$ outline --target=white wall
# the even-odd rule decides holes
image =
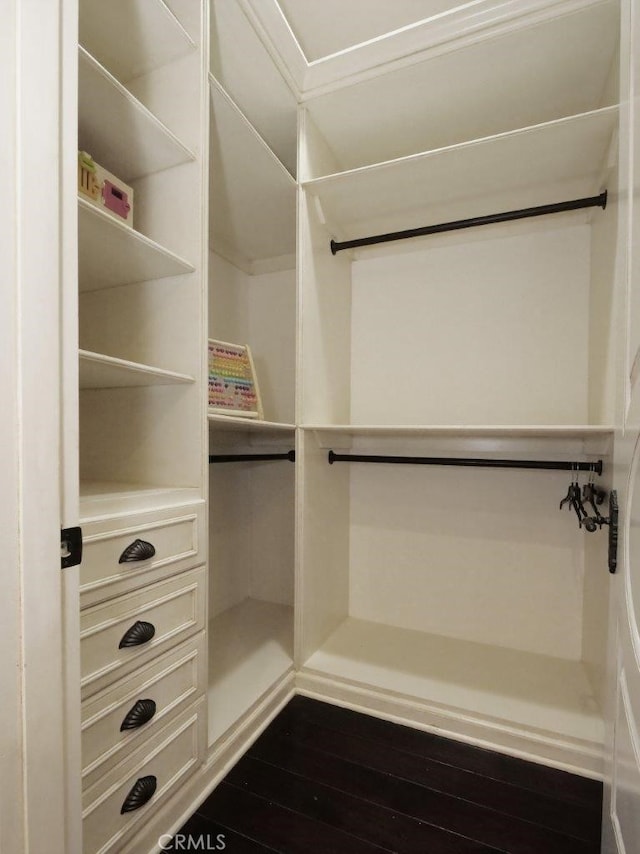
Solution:
[[[249,597],[293,606],[294,528],[294,466],[286,461],[278,462],[219,464],[210,466],[210,559],[209,616],[213,617]],[[257,448],[242,448],[243,451],[256,452]]]
[[[249,336],[249,321],[247,310],[249,276],[212,251],[209,255],[209,299],[208,303],[209,319],[209,333],[210,337],[237,343],[247,343]]]
[[[250,595],[254,598],[293,606],[295,500],[294,493],[294,465],[287,461],[254,463],[250,467],[251,488],[250,493],[251,534],[250,541]]]
[[[581,658],[584,557],[584,533],[579,531],[575,516],[558,510],[559,501],[566,494],[568,483],[566,473],[501,471],[410,466],[352,466],[351,470],[350,587],[350,614],[356,617],[446,636],[577,660]]]
[[[295,378],[296,284],[295,269],[258,275],[250,277],[248,299],[249,337],[263,404],[265,419],[293,423],[295,418]]]
[[[209,328],[211,337],[236,343],[250,345],[255,366],[263,404],[265,420],[294,422],[296,298],[295,269],[249,276],[218,255],[210,252],[210,273]]]
[[[293,605],[294,523],[294,467],[285,461],[266,463],[219,464],[210,466],[210,544],[211,577],[209,591],[211,617],[250,597],[283,604]],[[249,276],[216,254],[210,253],[210,336],[251,346],[266,419],[294,422],[295,327],[295,270]],[[245,433],[211,432],[209,449],[224,452],[261,452],[253,435],[250,447]],[[285,437],[282,451],[292,448],[293,437]],[[270,444],[269,451],[281,451],[279,443],[277,449]]]
[[[590,248],[589,229],[587,225],[533,231],[525,234],[426,246],[424,250],[357,261],[353,263],[351,415],[353,423],[462,424],[584,424],[587,414]]]
[[[248,472],[243,465],[209,465],[210,484],[209,493],[209,619],[242,601],[250,595],[251,540],[250,535],[251,514],[249,509],[250,487]]]

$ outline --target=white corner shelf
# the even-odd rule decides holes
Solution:
[[[180,275],[193,272],[195,268],[190,263],[96,207],[79,196],[78,207],[79,291],[89,291]]]
[[[296,426],[292,423],[278,422],[274,422],[266,420],[254,419],[231,416],[209,411],[208,416],[209,427],[213,431],[219,431],[260,433],[267,434],[273,433],[284,434],[293,434]]]
[[[79,7],[79,42],[123,83],[169,63],[195,50],[195,43],[163,0],[110,0],[106,3],[102,0],[81,0]]]
[[[579,115],[328,176],[303,183],[305,190],[318,199],[330,227],[337,229],[340,240],[405,229],[590,196],[598,194],[618,116],[618,108],[613,106]]]
[[[247,599],[211,619],[209,623],[209,745],[213,744],[276,683],[293,667],[293,609],[289,606],[252,599]]]
[[[113,357],[84,350],[79,350],[79,367],[80,389],[99,389],[141,387],[160,385],[189,384],[195,382],[194,378],[188,375],[165,370]]]
[[[604,735],[603,719],[581,662],[435,635],[348,617],[305,664],[302,673],[308,672],[391,694],[440,710],[449,709],[451,714],[468,716],[480,720],[507,722],[510,728],[532,732],[536,736],[589,743],[596,749],[602,746]]]
[[[129,184],[136,179],[195,159],[195,155],[103,66],[90,54],[80,46],[79,51],[79,77],[78,110],[79,117],[78,140],[79,149],[86,151],[100,164]]]
[[[619,10],[616,2],[592,2],[573,5],[534,23],[525,18],[502,27],[484,27],[482,32],[451,31],[431,50],[387,74],[379,75],[307,97],[303,104],[344,170],[482,137],[590,111],[613,101],[602,101],[615,58],[619,27]],[[321,75],[322,62],[314,73]]]
[[[203,500],[200,490],[193,487],[176,487],[134,483],[126,483],[106,481],[80,481],[80,520],[85,521],[121,513],[131,513],[183,505]]]
[[[290,259],[296,255],[296,181],[257,132],[217,81],[210,75],[210,89],[212,102],[210,143],[211,149],[210,190],[211,207],[210,216],[210,245],[213,250],[249,273],[256,262],[279,258]]]

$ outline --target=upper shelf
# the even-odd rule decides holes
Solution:
[[[296,181],[286,169],[216,80],[210,77],[212,108],[211,116],[210,223],[211,248],[250,274],[253,262],[294,255],[296,244]]]
[[[78,105],[79,118],[78,139],[79,148],[86,151],[100,164],[128,183],[140,177],[195,159],[195,155],[109,72],[97,60],[81,47],[79,51],[79,82]]]
[[[184,56],[195,48],[194,42],[172,12],[162,0],[80,0],[79,17],[79,42],[123,83]]]
[[[599,189],[618,115],[617,107],[607,107],[593,112],[379,164],[333,175],[307,182],[303,187],[319,198],[329,228],[337,229],[339,239],[345,239],[417,227],[594,195]]]
[[[516,26],[496,34],[486,27],[479,41],[470,45],[456,40],[433,51],[428,59],[307,100],[305,106],[343,169],[350,169],[503,132],[597,109],[613,103],[619,14],[617,2],[600,2],[531,26]],[[317,176],[301,175],[300,180]]]
[[[191,383],[195,381],[193,377],[186,375],[84,350],[79,350],[80,363],[79,367],[80,389],[96,389],[142,387],[154,385],[167,385]]]
[[[78,198],[79,290],[84,291],[96,290],[193,272],[194,267],[186,261],[83,199]]]

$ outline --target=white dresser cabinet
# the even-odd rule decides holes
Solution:
[[[133,190],[132,224],[96,208],[80,193],[78,203],[79,430],[80,512],[84,544],[79,586],[82,725],[83,852],[121,851],[133,834],[166,804],[204,762],[206,751],[206,662],[207,540],[203,445],[206,380],[205,279],[206,117],[207,10],[198,0],[177,7],[154,0],[124,0],[109,4],[84,0],[78,4],[78,147]]]

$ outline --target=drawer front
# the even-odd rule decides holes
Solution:
[[[96,775],[103,775],[128,753],[137,748],[139,742],[150,737],[203,694],[206,686],[206,661],[204,632],[138,670],[82,703],[82,749],[83,783],[85,787],[93,785]]]
[[[82,608],[165,578],[169,575],[198,565],[203,562],[204,503],[128,517],[124,520],[109,520],[91,523],[83,527],[83,558],[80,571],[80,595]]]
[[[84,610],[81,614],[81,659],[83,699],[108,685],[204,628],[205,602],[205,569],[199,568]],[[125,645],[125,637],[136,635],[128,641],[131,645]]]
[[[124,838],[155,812],[196,769],[204,757],[206,746],[206,716],[203,703],[198,703],[162,730],[125,761],[100,778],[96,785],[86,789],[83,798],[83,854],[104,854],[121,850]],[[131,811],[121,812],[127,798],[142,805]],[[137,788],[136,798],[129,798]],[[152,796],[145,800],[152,791]]]

